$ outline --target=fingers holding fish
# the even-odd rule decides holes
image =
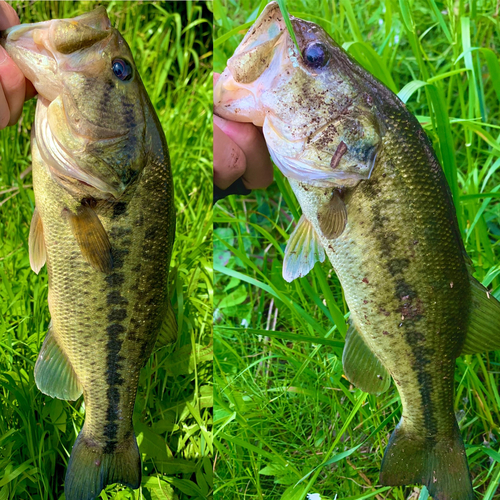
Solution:
[[[245,187],[249,189],[265,189],[273,182],[273,169],[266,142],[261,130],[250,123],[243,123],[227,120],[218,116],[214,116],[214,184],[224,190],[241,177]],[[214,79],[214,85],[221,75],[215,74]]]
[[[36,93],[32,85],[8,55],[4,48],[0,46],[0,130],[17,122],[21,114],[24,101],[33,97]],[[0,31],[19,23],[19,19],[14,9],[9,5],[4,2],[0,2]]]
[[[13,7],[8,4],[3,0],[0,0],[0,30],[4,30],[13,25],[19,24],[19,18],[16,12]]]
[[[273,170],[268,150],[263,136],[260,130],[252,124],[233,122],[214,115],[214,178],[215,184],[224,190],[241,176],[245,186],[250,189],[263,189],[269,186],[273,179]]]

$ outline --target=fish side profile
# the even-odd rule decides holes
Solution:
[[[287,282],[307,274],[317,261],[323,262],[326,254],[340,280],[352,315],[343,354],[344,373],[351,382],[366,392],[380,394],[389,388],[391,376],[401,396],[402,418],[390,438],[381,466],[380,483],[386,485],[424,484],[435,500],[472,500],[474,496],[465,451],[453,409],[455,360],[460,355],[500,349],[500,304],[471,274],[470,263],[461,238],[450,191],[432,146],[417,120],[394,94],[343,51],[320,26],[291,17],[300,53],[291,38],[275,1],[265,8],[232,56],[214,88],[214,112],[228,120],[253,123],[262,128],[272,159],[289,181],[302,209],[302,215],[287,244],[282,273]]]
[[[32,136],[33,182],[36,206],[32,219],[29,238],[30,264],[37,274],[46,262],[49,279],[48,298],[51,322],[35,367],[35,382],[42,392],[57,399],[76,400],[83,393],[86,414],[83,427],[72,449],[65,481],[65,500],[93,500],[109,484],[117,482],[137,489],[141,481],[141,461],[132,423],[132,418],[140,370],[149,358],[158,335],[172,330],[167,287],[168,272],[175,230],[172,175],[165,136],[136,68],[129,47],[118,31],[111,26],[105,8],[101,7],[76,18],[15,26],[2,33],[0,42],[39,93]]]

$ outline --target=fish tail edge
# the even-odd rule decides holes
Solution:
[[[120,443],[116,450],[111,453],[105,452],[101,446],[97,446],[91,439],[87,439],[84,427],[78,436],[72,450],[68,465],[65,482],[65,500],[94,500],[107,485],[115,483],[123,484],[131,488],[136,489],[140,486],[142,470],[139,451],[134,433],[124,442]]]
[[[444,439],[427,439],[408,431],[401,421],[390,437],[382,462],[380,473],[380,483],[389,486],[399,486],[411,484],[424,484],[432,497],[436,500],[474,500],[474,496],[463,442],[457,425],[455,424],[452,436]]]

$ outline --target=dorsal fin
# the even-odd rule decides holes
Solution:
[[[469,273],[470,282],[471,286],[472,300],[468,329],[464,345],[462,349],[461,355],[478,353],[490,351],[500,350],[500,302],[480,283]]]

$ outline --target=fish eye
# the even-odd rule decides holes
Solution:
[[[303,55],[304,61],[309,67],[314,68],[320,68],[326,65],[329,59],[329,54],[327,48],[323,44],[319,43],[314,43],[305,48]]]
[[[121,59],[115,59],[112,63],[112,69],[115,76],[119,79],[123,81],[127,81],[132,79],[133,75],[133,69],[130,63],[125,60]]]

